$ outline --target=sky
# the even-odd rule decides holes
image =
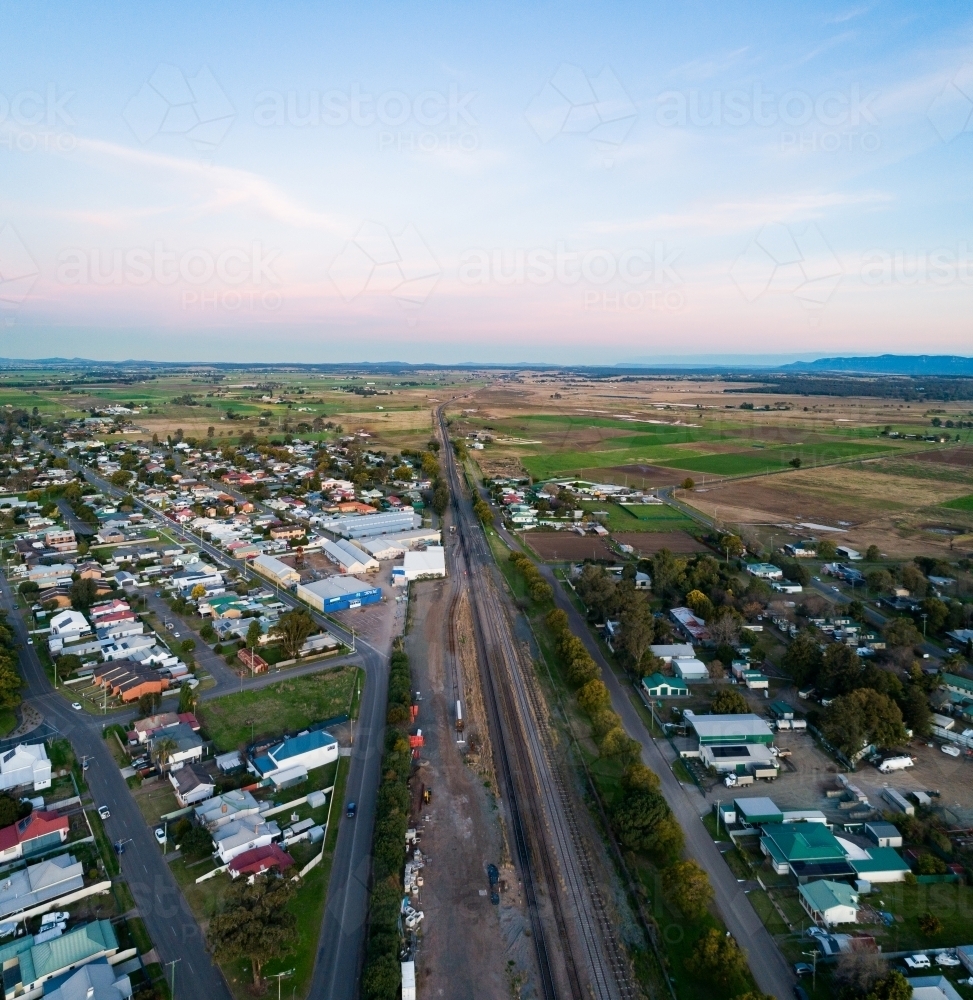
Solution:
[[[198,3],[3,5],[4,57],[0,64],[0,356],[223,361],[367,361],[625,364],[700,357],[973,352],[973,11],[968,3],[851,2],[731,3],[386,4]]]

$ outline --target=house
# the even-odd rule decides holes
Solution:
[[[48,548],[60,552],[77,552],[77,543],[74,531],[69,529],[64,530],[60,529],[53,529],[46,532],[45,537],[45,543]]]
[[[675,657],[670,661],[676,676],[687,683],[702,682],[709,680],[709,674],[705,664],[694,657]]]
[[[118,659],[95,665],[93,673],[93,682],[107,689],[110,696],[119,698],[126,703],[136,701],[145,694],[160,694],[170,686],[168,679],[152,668],[148,666],[130,659]]]
[[[270,528],[270,538],[277,540],[294,540],[305,536],[305,527],[294,525],[282,525]]]
[[[962,1000],[961,995],[943,974],[933,975],[907,978],[906,981],[912,989],[912,1000]]]
[[[903,839],[901,833],[892,823],[884,822],[871,822],[864,825],[864,833],[880,847],[896,848],[903,846]]]
[[[843,846],[847,845],[849,861],[857,877],[872,883],[903,882],[910,871],[909,864],[891,847],[870,847],[865,851],[847,841],[841,840]]]
[[[642,679],[642,689],[649,698],[686,697],[689,693],[688,684],[679,678],[666,677],[660,673],[655,673]]]
[[[222,594],[200,599],[197,606],[201,616],[209,616],[215,619],[236,619],[242,617],[243,613],[249,606],[249,601],[235,594]]]
[[[170,771],[168,777],[175,791],[176,797],[180,807],[185,808],[210,798],[213,794],[215,789],[215,782],[207,775],[190,764]]]
[[[353,577],[334,576],[307,584],[299,584],[296,592],[298,597],[319,611],[328,612],[352,609],[378,602],[382,595],[381,589],[361,582]]]
[[[303,768],[306,772],[330,763],[338,759],[338,744],[336,739],[325,730],[311,730],[286,739],[270,748],[263,754],[254,758],[250,769],[264,778],[269,778],[277,774],[297,768]]]
[[[75,567],[71,564],[52,564],[48,565],[38,565],[28,571],[28,580],[36,584],[42,589],[70,583]]]
[[[246,851],[233,858],[228,865],[228,870],[232,878],[236,878],[242,875],[257,875],[272,870],[283,872],[294,865],[294,859],[285,851],[274,844]]]
[[[81,612],[74,610],[65,610],[55,615],[50,622],[50,633],[51,637],[57,637],[63,641],[72,638],[78,637],[91,631],[91,627],[88,621]]]
[[[13,914],[18,914],[18,920],[35,912],[42,912],[77,899],[79,891],[84,889],[84,865],[71,854],[61,854],[28,867],[6,872],[0,888],[0,920],[5,920]],[[98,891],[107,884],[101,882],[92,891]]]
[[[69,828],[69,819],[54,812],[36,810],[13,825],[0,829],[0,863],[45,852],[66,840]]]
[[[684,716],[685,723],[695,734],[698,740],[698,755],[706,766],[715,768],[719,772],[745,773],[748,767],[755,765],[776,765],[775,759],[768,749],[773,742],[773,733],[765,720],[754,714],[700,715],[686,709]]]
[[[287,588],[292,585],[300,582],[300,573],[292,567],[272,556],[266,555],[259,555],[250,562],[253,569],[279,586]]]
[[[326,540],[321,543],[321,550],[326,557],[339,568],[341,573],[349,575],[355,575],[379,570],[379,562],[368,553],[347,539],[340,539],[334,542]]]
[[[690,644],[654,644],[649,647],[650,652],[664,663],[669,664],[676,657],[681,657],[692,658],[695,654],[694,647]]]
[[[212,798],[195,807],[194,813],[197,821],[208,829],[213,830],[239,819],[255,816],[259,813],[259,804],[250,792],[245,790],[232,790]]]
[[[406,552],[403,561],[403,571],[406,581],[446,577],[445,550],[442,546],[431,546],[423,550]]]
[[[258,654],[254,650],[246,649],[238,650],[237,656],[241,663],[250,670],[252,674],[264,673],[268,671],[269,667],[268,663]]]
[[[794,558],[815,558],[817,554],[817,543],[813,540],[805,540],[787,544],[784,547],[785,553]]]
[[[783,571],[778,567],[772,564],[766,563],[752,563],[745,566],[746,572],[750,575],[762,580],[779,580],[783,579]]]
[[[175,726],[168,727],[155,733],[149,741],[152,752],[158,752],[158,748],[163,740],[172,741],[175,745],[174,749],[167,753],[165,763],[172,769],[178,769],[182,764],[201,759],[203,755],[203,739],[187,724],[181,722]]]
[[[816,924],[823,926],[857,922],[858,904],[858,893],[845,883],[825,879],[798,886],[800,904]]]
[[[132,986],[128,974],[117,975],[114,969],[107,959],[98,959],[84,966],[67,976],[57,987],[44,992],[44,1000],[121,1000],[132,996]]]
[[[119,951],[119,944],[110,920],[98,920],[76,927],[51,940],[36,945],[34,936],[27,934],[0,946],[0,962],[3,968],[4,997],[25,996],[39,996],[45,982],[100,959],[111,960]],[[95,993],[88,994],[86,986],[83,997],[95,997]]]
[[[679,629],[693,642],[707,642],[710,637],[704,621],[693,613],[688,607],[677,607],[670,610],[670,616]]]
[[[280,838],[280,830],[275,822],[266,823],[259,816],[248,816],[238,819],[234,819],[222,826],[217,827],[213,834],[219,856],[223,864],[227,864],[239,855],[257,848],[269,846],[274,840]]]
[[[651,577],[647,574],[637,570],[635,578],[634,585],[636,590],[651,590]]]
[[[181,719],[175,712],[167,712],[154,715],[144,719],[136,720],[133,724],[132,730],[129,736],[141,744],[146,743],[152,735],[156,734],[158,730],[177,725]]]
[[[35,792],[51,787],[51,765],[44,743],[37,744],[21,744],[9,751],[0,755],[0,790],[6,790],[30,785]]]

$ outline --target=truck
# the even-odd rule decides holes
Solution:
[[[778,777],[778,770],[774,765],[754,765],[752,769],[752,774],[755,779],[763,779],[773,781]]]
[[[752,774],[739,775],[732,773],[725,775],[724,784],[730,788],[734,788],[754,784],[754,778]]]
[[[887,774],[914,766],[914,762],[913,758],[907,755],[899,755],[883,759],[878,767],[880,773]]]
[[[462,711],[462,705],[460,700],[456,700],[456,717],[455,728],[457,733],[462,733],[464,728],[464,723]]]

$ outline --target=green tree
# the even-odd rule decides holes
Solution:
[[[247,648],[252,651],[259,645],[263,632],[260,624],[257,619],[253,619],[249,624],[245,640]]]
[[[910,684],[905,687],[903,696],[899,702],[905,726],[913,732],[915,736],[924,738],[930,736],[932,721],[932,713],[926,692],[918,685]]]
[[[651,852],[662,857],[676,857],[683,846],[682,833],[663,797],[656,792],[636,792],[627,795],[613,813],[613,821],[621,843],[630,850]]]
[[[817,543],[816,553],[818,558],[824,561],[831,561],[835,559],[837,555],[837,549],[834,543],[828,539],[823,539]]]
[[[602,741],[600,748],[601,753],[604,757],[623,761],[637,759],[641,751],[641,745],[638,740],[631,738],[619,724],[607,732]]]
[[[877,562],[881,560],[881,553],[879,547],[873,543],[866,548],[865,559],[869,562]]]
[[[211,920],[208,936],[214,955],[221,961],[243,959],[251,963],[254,986],[259,989],[262,984],[262,967],[271,960],[293,952],[298,918],[287,908],[297,889],[291,880],[258,876],[251,886],[244,879],[231,884],[223,896],[221,911]]]
[[[888,620],[883,630],[884,639],[888,645],[894,647],[905,647],[914,646],[921,642],[921,636],[912,619],[904,616],[899,616]]]
[[[921,604],[921,612],[927,616],[926,626],[929,633],[936,634],[940,632],[945,624],[949,615],[949,608],[941,599],[934,597],[927,597]]]
[[[739,558],[745,553],[745,547],[743,541],[738,535],[730,533],[722,535],[719,539],[719,548],[731,558]]]
[[[160,764],[164,766],[169,763],[171,757],[178,749],[178,745],[174,739],[168,736],[164,736],[160,738],[152,741],[152,750],[155,754]]]
[[[886,569],[877,569],[869,572],[866,576],[866,585],[870,593],[885,593],[890,591],[894,585],[894,581],[892,576]]]
[[[797,634],[784,654],[782,661],[783,665],[797,685],[801,686],[816,679],[822,664],[822,655],[816,630],[810,629],[803,629]]]
[[[918,915],[917,922],[922,935],[930,937],[938,935],[943,930],[943,924],[939,917],[930,911],[926,911]]]
[[[283,614],[271,629],[271,633],[279,639],[282,648],[288,658],[296,658],[305,641],[315,630],[316,626],[309,613],[301,608]]]
[[[623,789],[627,792],[660,792],[660,781],[658,775],[641,762],[633,762],[623,772],[621,782]]]
[[[31,807],[29,802],[22,802],[18,801],[8,794],[4,793],[0,795],[0,828],[5,828],[12,825],[31,812]]]
[[[606,686],[599,678],[588,681],[578,692],[577,697],[579,707],[589,715],[608,707],[610,703],[610,696]]]
[[[119,470],[111,474],[110,479],[111,484],[117,487],[123,487],[127,486],[131,479],[131,473],[120,469]]]
[[[662,877],[662,886],[667,900],[689,919],[697,919],[703,915],[713,898],[713,890],[706,873],[694,860],[676,861],[664,871]]]
[[[448,488],[444,480],[438,480],[433,490],[432,507],[436,514],[440,517],[444,515],[450,504],[450,496]]]
[[[644,600],[635,601],[623,611],[620,621],[622,630],[621,644],[635,668],[639,667],[645,654],[655,639],[654,618],[650,607]]]
[[[723,688],[716,693],[711,704],[711,710],[713,714],[744,714],[749,712],[749,707],[744,697],[736,690],[732,688]]]
[[[685,490],[690,491],[694,489],[695,484],[693,478],[687,477],[682,481],[681,488]]]
[[[894,970],[875,984],[865,1000],[911,1000],[913,989],[903,974]]]
[[[693,967],[706,979],[720,986],[725,986],[745,976],[747,966],[746,959],[733,938],[711,927],[699,938],[693,951]]]
[[[696,588],[686,594],[685,601],[687,606],[699,617],[705,620],[713,618],[715,609],[709,598],[703,593]]]
[[[880,747],[893,747],[905,740],[905,734],[901,710],[888,696],[868,688],[859,688],[846,695],[839,696],[825,709],[821,725],[825,738],[849,757],[857,753],[864,747],[871,744]]]
[[[675,556],[667,549],[663,548],[652,557],[652,571],[653,591],[659,596],[668,600],[675,598],[682,590],[685,583],[687,560]]]
[[[925,597],[928,587],[928,582],[922,572],[913,564],[904,564],[900,570],[900,576],[903,586],[910,591],[910,594],[917,599],[921,599]]]
[[[88,610],[97,598],[97,589],[95,581],[89,578],[82,578],[74,582],[71,586],[69,594],[73,608],[83,612]]]
[[[181,853],[190,857],[201,859],[213,853],[214,847],[212,838],[205,828],[198,826],[191,826],[187,832],[179,836],[178,842]]]

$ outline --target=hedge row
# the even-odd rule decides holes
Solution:
[[[411,752],[407,737],[412,691],[408,655],[398,646],[392,653],[388,694],[388,726],[386,730],[381,782],[378,793],[373,849],[373,887],[370,898],[368,936],[362,980],[362,994],[365,1000],[396,1000],[401,980],[399,955],[401,940],[398,923],[403,892],[402,877],[405,860],[405,837],[410,814],[411,796],[408,785],[411,772]]]
[[[611,811],[611,821],[620,842],[629,850],[650,852],[660,863],[670,862],[678,856],[683,846],[683,834],[661,792],[658,776],[640,762],[641,744],[625,732],[621,719],[610,707],[610,695],[600,676],[600,670],[580,639],[570,632],[568,615],[562,610],[556,609],[548,613],[545,620],[555,639],[555,650],[566,671],[569,682],[574,688],[578,706],[589,716],[593,736],[603,757],[614,758],[627,764],[622,779],[623,796]]]
[[[543,577],[533,562],[524,554],[513,550],[508,557],[525,579],[531,599],[539,603],[551,600],[553,596],[553,590]]]

